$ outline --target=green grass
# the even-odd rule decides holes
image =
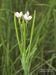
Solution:
[[[52,72],[47,72],[47,75],[55,75],[56,69],[56,0],[30,0],[32,1],[28,0],[0,0],[0,74],[3,75],[46,75],[46,72],[41,72],[41,69],[49,69],[47,70],[51,69]],[[20,24],[19,21],[14,15],[14,12],[19,11],[19,12],[22,11],[25,13],[28,9],[29,10],[31,15],[33,16],[33,19],[27,23],[23,21],[25,20],[23,18],[22,21]],[[21,28],[21,23],[22,23],[23,26]],[[36,12],[33,11],[35,10]]]

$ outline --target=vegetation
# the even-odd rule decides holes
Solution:
[[[3,75],[47,75],[45,74],[50,75],[55,75],[56,73],[56,0],[0,0],[0,74]],[[25,21],[24,18],[20,19],[15,17],[14,13],[16,12],[20,12],[21,10],[24,13],[28,11],[30,12],[30,15],[32,15],[32,19],[29,21]]]

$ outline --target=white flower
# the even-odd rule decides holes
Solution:
[[[20,12],[15,12],[15,16],[18,18],[20,18],[24,15],[23,14],[22,12],[18,13]]]
[[[27,21],[31,20],[32,18],[32,16],[30,16],[24,15],[24,19]]]
[[[29,11],[27,11],[24,15],[24,19],[27,21],[31,20],[32,18],[31,14],[29,17]]]

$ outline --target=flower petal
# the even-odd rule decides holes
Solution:
[[[28,20],[31,20],[32,18],[32,16],[28,16]]]
[[[20,12],[15,12],[15,15],[17,18],[21,18],[23,14],[22,12],[18,13]]]
[[[29,11],[26,12],[27,16],[29,16]]]
[[[21,11],[19,16],[22,17],[23,15],[23,13]]]
[[[19,12],[15,12],[15,15],[18,19],[19,15]]]

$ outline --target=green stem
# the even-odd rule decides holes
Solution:
[[[30,52],[32,40],[33,38],[34,29],[35,21],[36,11],[34,11],[33,19],[31,31],[30,38],[29,50],[29,52]]]
[[[16,18],[14,14],[14,22],[15,28],[16,36],[18,44],[20,51],[20,52],[22,56],[22,52],[20,42],[19,38],[18,31],[16,23]]]

